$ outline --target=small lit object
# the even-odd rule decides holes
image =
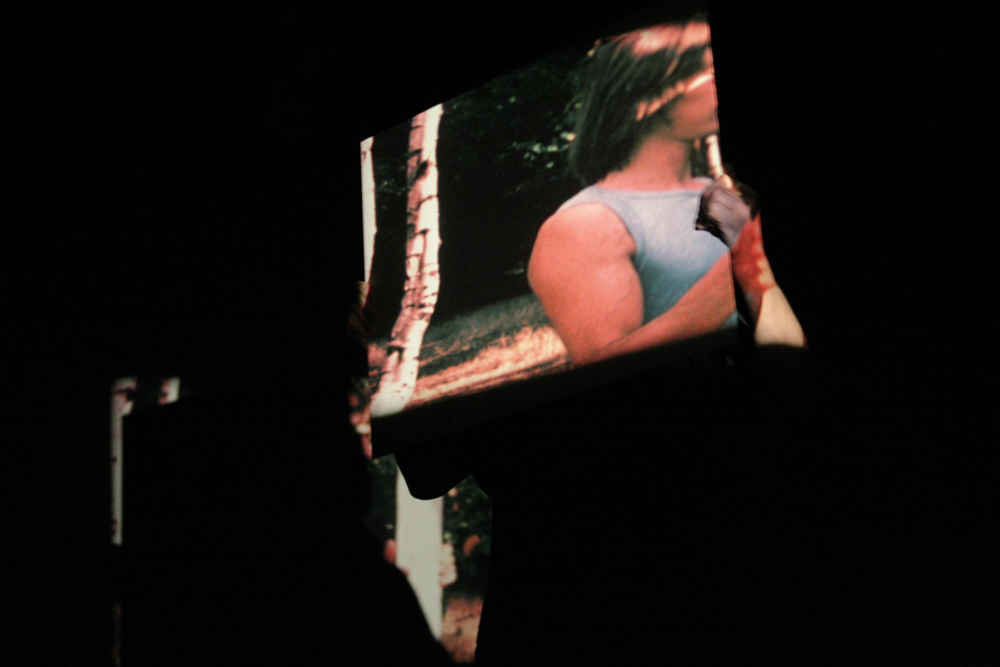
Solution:
[[[171,377],[169,378],[164,378],[161,383],[161,391],[158,403],[161,405],[172,403],[177,401],[179,396],[180,379],[177,377]]]
[[[712,134],[705,138],[708,165],[711,176],[715,179],[721,178],[726,187],[735,188],[731,178],[724,174],[719,146],[718,134]]]

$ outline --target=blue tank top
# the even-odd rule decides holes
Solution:
[[[644,310],[643,324],[647,323],[668,310],[729,250],[724,243],[710,233],[695,228],[702,190],[632,191],[614,190],[590,185],[560,206],[560,211],[586,203],[602,203],[618,215],[634,240],[637,249],[633,261],[642,286]],[[737,327],[738,319],[735,311],[721,328],[727,329]],[[705,187],[711,182],[705,179]]]

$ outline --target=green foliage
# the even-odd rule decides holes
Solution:
[[[485,589],[491,546],[492,501],[479,487],[470,476],[459,484],[455,495],[445,495],[444,500],[444,538],[453,544],[458,577],[457,581],[446,589],[446,597],[483,595]]]
[[[488,174],[491,181],[502,185],[500,192],[505,197],[551,185],[566,176],[565,153],[572,139],[574,83],[574,71],[581,54],[559,53],[493,80],[446,103],[442,124],[442,173],[446,161],[452,178],[467,178],[474,174]]]
[[[458,580],[444,591],[446,600],[452,596],[482,596],[485,590],[491,546],[492,501],[479,487],[473,478],[469,477],[459,483],[454,494],[445,495],[443,499],[443,538],[453,544]],[[372,503],[364,518],[368,530],[380,544],[395,538],[397,465],[392,454],[368,462],[368,469],[372,490]]]
[[[372,145],[373,157],[373,171],[376,187],[376,205],[380,198],[406,198],[408,190],[406,175],[407,166],[406,153],[408,149],[411,121],[406,121],[377,135]]]
[[[445,102],[436,149],[439,174],[441,288],[434,319],[446,318],[527,293],[529,288],[523,274],[539,227],[562,203],[580,189],[579,182],[569,173],[567,157],[573,134],[577,69],[586,49],[573,49],[554,54]],[[376,135],[373,147],[378,231],[372,277],[381,295],[378,336],[387,335],[398,313],[398,298],[405,280],[406,204],[407,186],[406,163],[410,125],[407,121]]]
[[[366,527],[371,535],[381,544],[395,537],[396,491],[397,464],[392,454],[368,461],[368,470],[371,487],[371,503],[364,517]]]

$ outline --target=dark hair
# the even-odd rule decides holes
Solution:
[[[668,102],[653,113],[636,121],[638,103],[655,99],[676,83],[692,76],[703,68],[703,56],[709,45],[703,44],[678,52],[674,43],[655,51],[641,55],[634,54],[633,45],[643,31],[666,26],[653,26],[617,36],[597,45],[582,66],[581,75],[583,86],[577,97],[575,137],[570,145],[569,156],[570,168],[587,186],[597,182],[611,172],[625,167],[642,141],[669,120],[670,111],[677,102],[677,98]],[[704,17],[698,16],[687,22],[669,25],[680,27],[689,23],[705,23]]]

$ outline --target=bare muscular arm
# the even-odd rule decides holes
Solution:
[[[581,365],[611,357],[713,332],[720,328],[735,309],[729,254],[725,255],[667,312],[643,325],[643,301],[640,281],[631,260],[636,250],[634,241],[619,218],[602,204],[584,204],[555,214],[540,229],[529,265],[529,282],[563,341],[574,364]]]

